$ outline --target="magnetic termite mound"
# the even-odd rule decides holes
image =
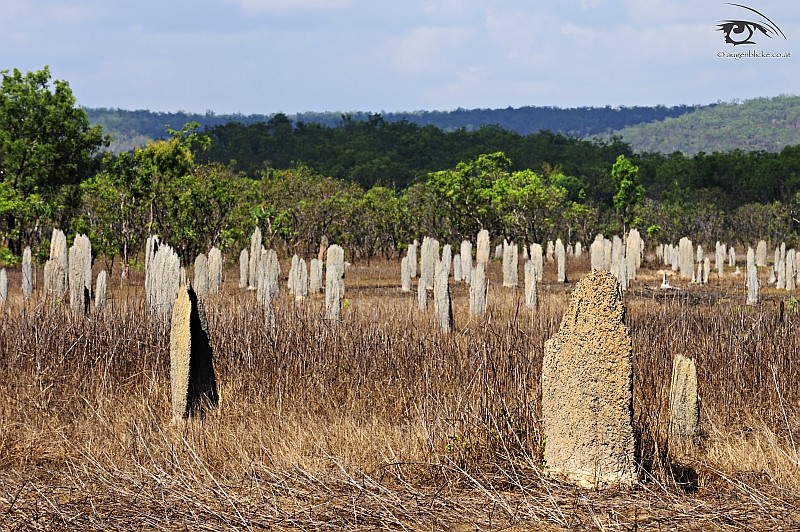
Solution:
[[[696,364],[694,360],[679,353],[674,356],[670,391],[669,410],[669,435],[680,438],[690,437],[694,438],[699,436],[701,432],[700,423],[700,406],[698,393]]]
[[[624,322],[624,308],[617,280],[608,272],[595,270],[578,283],[572,295],[571,303],[563,317],[559,331],[545,343],[541,382],[543,427],[547,439],[544,455],[548,473],[587,488],[601,488],[613,485],[632,485],[636,480],[632,415],[632,344],[629,331]]]
[[[98,310],[103,310],[106,306],[107,280],[107,274],[105,270],[101,270],[97,276],[95,287],[95,308]]]
[[[488,291],[488,282],[486,276],[484,263],[478,262],[472,270],[471,275],[471,279],[469,293],[469,307],[471,315],[480,316],[484,315],[486,311]]]
[[[8,283],[7,274],[5,269],[0,269],[0,308],[4,304],[7,298],[8,294]]]
[[[31,298],[34,285],[34,281],[32,261],[32,256],[30,247],[26,247],[23,252],[22,267],[22,290],[23,296],[26,301]]]
[[[174,419],[183,419],[196,415],[202,416],[207,409],[216,407],[219,402],[213,365],[212,349],[208,334],[207,324],[204,307],[191,287],[184,285],[179,288],[177,297],[173,307],[170,328],[170,364],[172,411]]]
[[[208,257],[208,290],[209,294],[218,294],[222,286],[223,270],[223,260],[221,252],[215,245],[209,252]]]
[[[434,280],[434,297],[437,315],[439,321],[440,327],[443,332],[451,332],[454,328],[454,320],[449,286],[447,265],[440,261],[436,265]]]

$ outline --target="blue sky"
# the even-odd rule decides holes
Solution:
[[[37,70],[48,64],[55,79],[68,80],[80,106],[243,114],[315,111],[403,111],[517,107],[537,104],[563,107],[619,105],[691,104],[800,93],[800,10],[795,0],[738,0],[768,17],[786,36],[754,38],[756,45],[728,45],[715,25],[726,19],[758,21],[761,17],[740,7],[704,0],[562,0],[160,0],[117,1],[111,0],[0,0],[0,69]],[[718,53],[747,52],[791,53],[791,58],[719,58]]]

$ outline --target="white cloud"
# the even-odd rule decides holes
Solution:
[[[352,2],[349,0],[228,0],[240,7],[246,14],[277,13],[283,13],[301,11],[326,11],[337,10],[348,6]]]
[[[490,9],[485,12],[484,24],[487,30],[492,33],[507,39],[523,39],[528,40],[544,26],[545,19],[551,16],[548,12],[542,10],[538,10],[534,12],[514,10],[504,10]]]
[[[532,67],[538,65],[549,47],[555,30],[553,13],[543,10],[538,10],[534,13],[514,10],[502,11],[491,9],[486,11],[484,21],[485,34],[484,53],[485,60],[493,62],[493,68],[501,68],[514,69],[522,67]],[[505,65],[496,61],[499,56],[507,60]]]
[[[451,18],[460,17],[466,14],[469,10],[467,3],[462,0],[427,0],[423,2],[422,9],[424,13],[431,15],[444,15]]]
[[[701,13],[709,9],[710,5],[696,2],[679,2],[667,0],[627,0],[625,4],[627,8],[620,6],[625,14],[625,18],[637,24],[647,23],[662,24],[669,22],[696,20],[703,17]]]
[[[586,105],[696,102],[728,98],[741,90],[741,97],[796,92],[800,70],[791,67],[790,60],[779,63],[721,61],[714,55],[724,47],[722,35],[714,29],[717,22],[729,16],[722,1],[707,3],[685,0],[573,0],[532,3],[528,0],[408,0],[221,0],[194,3],[189,13],[184,3],[153,0],[111,3],[91,0],[0,0],[0,54],[7,68],[33,70],[49,64],[55,79],[68,79],[82,105],[139,108],[262,112],[303,110],[422,109],[535,105]],[[771,0],[759,9],[775,21],[790,40],[764,43],[796,52],[794,38],[800,34],[800,13],[789,0]],[[733,86],[718,80],[736,77]]]
[[[686,66],[691,63],[707,61],[711,54],[716,52],[719,36],[715,34],[712,26],[703,24],[665,24],[636,27],[626,25],[605,30],[596,40],[599,52],[611,57],[640,62],[641,65],[653,65],[682,64]]]
[[[406,74],[415,76],[451,68],[450,54],[460,46],[467,39],[468,31],[460,28],[426,27],[417,27],[408,32],[405,36],[396,43],[393,56],[395,65]]]
[[[57,4],[47,8],[46,13],[48,17],[59,24],[70,25],[86,22],[92,18],[92,8],[84,4]]]
[[[28,2],[15,0],[11,0],[3,3],[3,15],[0,21],[12,21],[17,17],[21,15],[29,15],[33,13],[33,7]]]
[[[599,33],[595,30],[577,25],[571,22],[565,23],[567,24],[562,25],[559,31],[560,35],[576,40],[581,44],[590,44]]]

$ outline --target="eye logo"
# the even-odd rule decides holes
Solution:
[[[742,8],[758,15],[764,19],[758,22],[747,20],[726,20],[717,25],[718,31],[722,31],[725,36],[725,42],[735,46],[743,44],[749,44],[754,45],[753,37],[763,35],[769,38],[779,35],[786,39],[785,35],[776,24],[763,14],[756,10],[740,4],[730,3],[725,4]]]

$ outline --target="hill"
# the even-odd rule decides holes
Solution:
[[[529,107],[497,109],[458,109],[450,111],[433,111],[395,112],[381,114],[383,120],[390,123],[407,122],[421,126],[432,125],[446,132],[461,130],[476,131],[482,126],[495,125],[512,132],[525,135],[545,130],[577,138],[591,138],[630,126],[680,116],[695,110],[693,106],[682,105],[671,107],[660,106],[650,107],[585,107],[565,109],[554,107]],[[112,138],[111,150],[115,152],[127,151],[150,140],[165,137],[167,128],[178,129],[187,122],[194,121],[206,129],[232,122],[237,122],[246,125],[265,122],[278,115],[219,115],[212,113],[198,114],[182,112],[168,113],[139,110],[134,111],[103,108],[84,108],[92,124],[100,124]],[[366,122],[376,115],[364,112],[341,113],[337,112],[306,112],[293,115],[286,115],[295,127],[299,123],[336,127],[347,121]]]
[[[91,123],[102,125],[105,132],[112,137],[111,151],[117,153],[127,151],[145,144],[151,140],[167,137],[167,129],[179,130],[186,122],[197,122],[206,128],[233,122],[248,124],[264,121],[270,118],[265,115],[217,115],[213,113],[198,114],[181,111],[169,113],[144,110],[131,110],[103,108],[91,108],[83,107]]]
[[[546,106],[497,109],[457,109],[449,111],[432,111],[394,112],[381,114],[382,120],[389,123],[407,122],[421,126],[431,125],[445,132],[462,130],[470,132],[491,124],[524,136],[544,130],[580,139],[620,136],[636,152],[672,153],[677,151],[689,155],[733,150],[778,152],[786,146],[800,144],[800,96],[781,95],[776,97],[717,103],[699,106],[609,107],[585,107],[564,109]],[[245,125],[267,122],[276,117],[287,117],[295,128],[298,124],[316,124],[327,127],[337,127],[348,121],[368,122],[377,115],[364,112],[306,112],[292,115],[228,114],[175,112],[171,113],[101,108],[85,108],[91,124],[101,124],[112,139],[111,150],[115,152],[127,151],[150,140],[164,137],[168,128],[178,129],[187,122],[194,121],[208,129],[234,122]]]
[[[651,122],[628,126],[615,132],[637,152],[682,153],[692,155],[700,152],[729,151],[733,150],[779,152],[786,146],[800,144],[800,96],[782,96],[752,99],[740,102],[736,101],[700,107],[688,113]]]
[[[551,106],[528,106],[517,108],[508,107],[503,109],[458,109],[447,111],[425,111],[382,113],[383,119],[387,122],[407,121],[421,126],[432,125],[446,132],[458,130],[474,131],[483,126],[495,125],[524,136],[544,130],[579,138],[589,138],[628,126],[680,116],[697,109],[693,106],[681,105],[672,107],[659,106],[649,107],[636,106],[632,107],[582,107],[565,109]],[[335,113],[301,113],[289,117],[295,122],[317,123],[333,127],[341,122],[342,115]],[[354,120],[365,121],[369,119],[370,114],[358,112],[347,115]]]

